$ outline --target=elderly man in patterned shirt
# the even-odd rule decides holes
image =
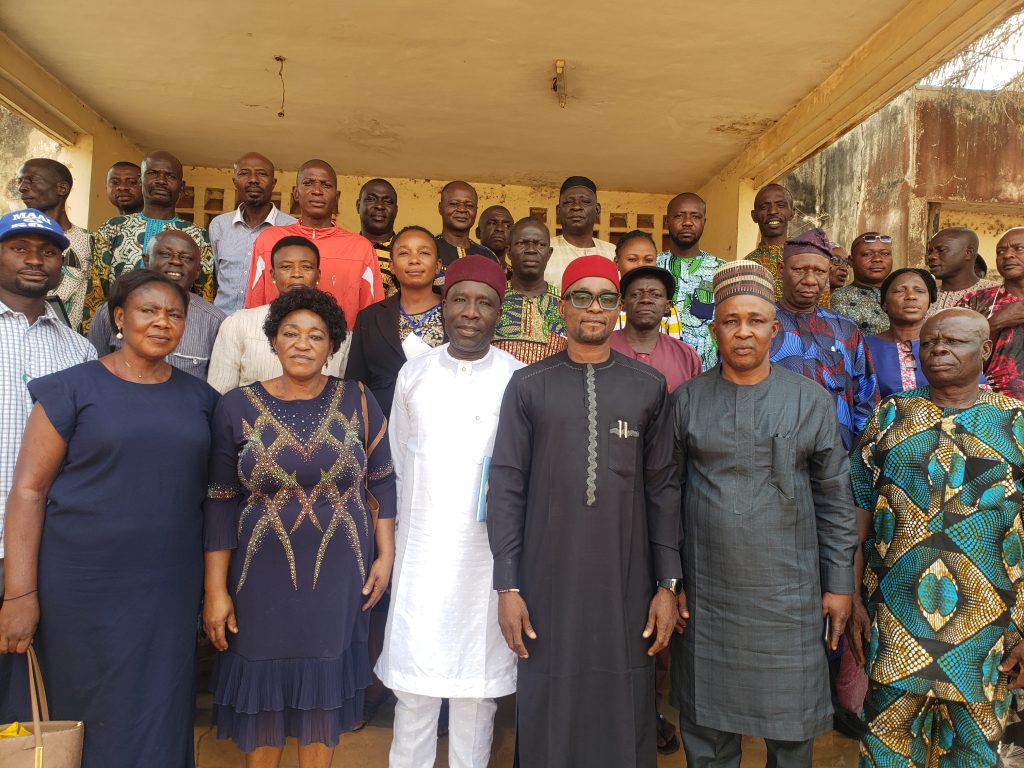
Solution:
[[[921,365],[930,385],[890,396],[875,410],[851,457],[851,478],[864,534],[861,586],[847,635],[860,661],[866,656],[870,687],[865,707],[870,728],[860,747],[861,767],[996,766],[996,745],[1005,725],[1012,690],[1024,686],[1024,644],[1020,644],[1024,591],[1021,505],[1024,492],[1024,405],[1016,399],[979,389],[979,374],[992,349],[986,318],[971,310],[954,307],[931,317],[921,330]]]

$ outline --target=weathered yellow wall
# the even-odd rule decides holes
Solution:
[[[602,205],[602,214],[598,225],[599,235],[602,239],[614,240],[616,235],[636,227],[652,233],[656,241],[661,242],[663,235],[663,218],[670,195],[614,192],[602,192],[597,196]],[[192,215],[196,222],[205,226],[211,217],[234,207],[235,195],[230,169],[189,167],[184,170],[185,183],[192,188],[193,207],[183,199],[179,204],[179,213]],[[551,188],[496,184],[469,180],[478,192],[480,212],[489,205],[504,204],[516,219],[541,212],[554,235],[558,189]],[[396,228],[416,223],[436,232],[440,230],[440,221],[437,209],[440,191],[446,181],[390,178],[398,193],[399,209]],[[339,178],[340,193],[338,225],[346,229],[358,232],[359,224],[355,203],[359,188],[371,177],[344,176]],[[288,210],[295,171],[278,171],[276,191],[284,202],[284,210]],[[212,205],[206,204],[212,193],[212,200],[220,200]],[[107,215],[114,215],[109,203],[106,207]]]
[[[0,33],[0,100],[38,126],[40,130],[60,142],[64,147],[57,157],[70,168],[75,182],[69,202],[69,215],[75,223],[94,228],[111,215],[112,209],[106,200],[105,179],[107,169],[116,160],[141,158],[142,150],[76,96],[6,36]]]

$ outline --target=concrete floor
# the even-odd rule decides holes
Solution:
[[[332,763],[334,767],[386,768],[392,733],[393,706],[389,704],[381,707],[373,723],[362,730],[342,737]],[[197,748],[197,768],[239,768],[244,765],[243,756],[230,741],[218,741],[210,725],[210,696],[203,693],[199,698],[199,708],[195,733]],[[818,738],[815,745],[814,768],[851,768],[856,765],[857,743],[833,732]],[[514,714],[513,696],[499,701],[491,763],[495,768],[511,768],[514,748],[513,718]],[[748,768],[765,766],[765,750],[762,740],[745,739],[742,766]],[[659,756],[658,768],[682,768],[686,764],[681,750],[672,756]],[[295,744],[290,740],[281,763],[282,768],[294,768],[298,765]],[[447,766],[447,739],[439,739],[436,765],[439,768]],[[677,715],[666,709],[663,713],[671,719]]]

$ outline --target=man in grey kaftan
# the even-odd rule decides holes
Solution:
[[[740,734],[766,738],[771,766],[810,766],[813,737],[832,728],[832,710],[823,641],[823,611],[831,617],[830,645],[836,642],[849,613],[857,532],[845,452],[828,392],[812,381],[768,362],[771,338],[776,330],[770,273],[758,265],[740,261],[722,267],[716,275],[715,331],[722,361],[719,366],[681,385],[674,394],[676,453],[683,493],[683,565],[688,625],[684,636],[673,641],[673,702],[680,708],[682,733],[689,767],[740,765]],[[729,324],[762,324],[761,330],[730,330]]]

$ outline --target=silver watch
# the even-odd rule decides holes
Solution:
[[[657,582],[657,588],[664,588],[670,590],[673,594],[678,595],[681,593],[683,585],[682,579],[662,579]]]

